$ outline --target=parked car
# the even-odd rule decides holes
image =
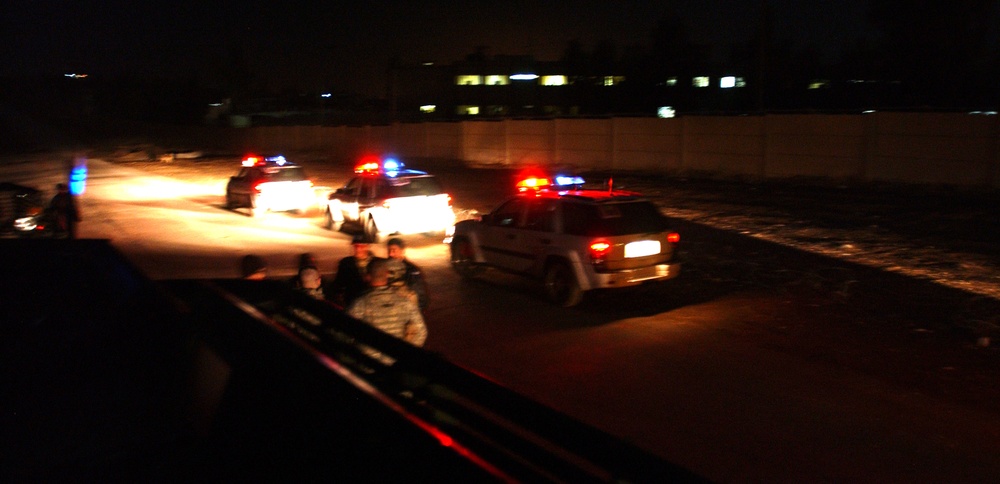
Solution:
[[[51,229],[47,223],[44,194],[39,189],[9,182],[0,182],[0,235],[7,237],[33,237],[50,235]]]
[[[305,212],[317,205],[317,199],[312,181],[308,178],[304,168],[280,155],[267,157],[248,156],[242,160],[241,168],[237,175],[230,177],[226,189],[226,207],[230,209],[248,208],[252,217],[268,211],[286,211]]]
[[[457,222],[450,240],[452,266],[464,278],[476,277],[487,266],[543,281],[546,295],[554,303],[564,307],[576,305],[581,301],[585,292],[596,289],[612,289],[674,278],[681,272],[677,252],[680,236],[670,229],[669,222],[653,203],[637,193],[607,189],[583,189],[580,177],[565,178],[568,185],[553,185],[547,178],[519,182],[520,192],[506,200],[491,212],[478,218]]]
[[[340,230],[344,224],[354,224],[362,230],[369,240],[376,241],[383,235],[397,234],[402,235],[423,233],[442,235],[456,222],[450,195],[446,193],[436,177],[426,172],[407,168],[397,160],[388,158],[383,160],[366,160],[355,167],[355,174],[346,184],[329,195],[326,213],[326,227],[331,230]]]

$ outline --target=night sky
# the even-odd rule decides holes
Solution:
[[[6,0],[0,10],[2,76],[80,72],[107,77],[131,73],[137,77],[168,76],[210,78],[233,52],[238,52],[270,87],[377,93],[384,91],[382,79],[390,58],[395,55],[404,63],[430,61],[448,63],[460,60],[482,45],[493,55],[531,54],[540,60],[557,60],[570,40],[579,40],[587,50],[602,40],[612,40],[620,49],[633,44],[648,45],[652,25],[672,6],[686,20],[695,42],[715,44],[724,52],[730,44],[747,41],[758,25],[760,2],[751,0],[612,1],[565,0],[561,1],[398,1],[324,2],[290,0],[271,3],[226,1],[102,1]],[[835,56],[838,45],[871,36],[865,17],[866,1],[810,0],[767,0],[773,10],[777,35],[794,43],[819,45]]]

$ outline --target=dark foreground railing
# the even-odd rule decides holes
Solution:
[[[690,472],[452,364],[434,354],[409,345],[349,317],[335,307],[293,291],[282,281],[196,280],[149,282],[104,241],[1,241],[0,262],[7,277],[0,281],[0,385],[0,480],[11,482],[64,480],[114,482],[270,481],[401,482],[669,482],[702,480]],[[371,358],[363,347],[378,349],[386,359]]]

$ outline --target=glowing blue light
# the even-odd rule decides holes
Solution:
[[[82,195],[85,190],[87,174],[87,167],[83,164],[78,164],[71,169],[70,177],[69,190],[72,195]]]
[[[559,186],[576,185],[580,185],[584,184],[583,178],[579,176],[569,176],[557,175],[555,178],[555,184]]]
[[[284,166],[285,165],[287,161],[284,156],[280,155],[277,156],[265,158],[265,161],[272,162],[274,162],[280,166]]]
[[[383,170],[387,172],[396,172],[403,168],[403,164],[394,158],[386,158],[383,162]]]

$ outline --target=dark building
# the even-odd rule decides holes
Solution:
[[[539,61],[530,56],[496,56],[491,58],[474,58],[448,65],[425,64],[396,66],[392,69],[389,95],[395,119],[404,121],[458,119],[481,117],[531,117],[628,115],[655,116],[669,108],[675,111],[714,110],[722,111],[738,109],[745,105],[749,95],[744,77],[722,73],[721,69],[706,67],[696,76],[675,76],[654,79],[635,68],[611,68],[604,71],[581,72],[560,61]]]

